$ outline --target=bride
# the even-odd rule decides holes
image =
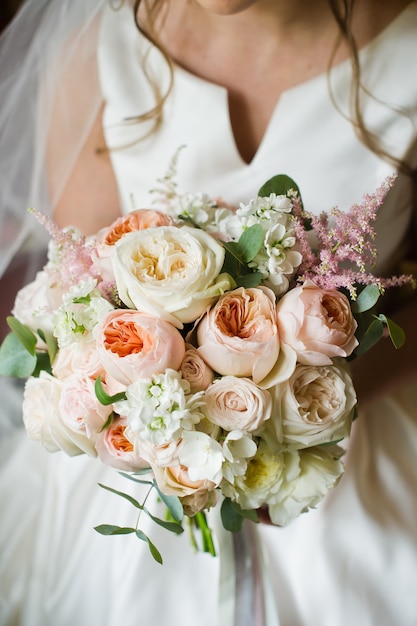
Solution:
[[[111,223],[120,213],[150,205],[151,191],[181,145],[176,181],[181,191],[204,191],[229,203],[249,200],[264,181],[278,173],[286,173],[298,182],[306,208],[316,213],[337,205],[344,210],[376,189],[387,175],[399,173],[378,218],[378,272],[391,274],[406,257],[413,240],[414,178],[417,165],[417,79],[412,65],[417,53],[417,1],[317,0],[190,0],[129,2],[28,0],[2,39],[0,54],[0,138],[1,204],[1,269],[6,273],[13,263],[35,270],[34,256],[45,244],[26,212],[28,205],[50,213],[60,225],[76,225],[87,235]],[[392,314],[407,331],[406,347],[397,352],[385,341],[355,363],[353,371],[359,398],[359,416],[354,425],[342,482],[319,506],[283,529],[263,523],[232,542],[212,519],[217,538],[219,558],[193,552],[186,537],[177,538],[148,527],[166,561],[162,567],[152,561],[146,546],[130,537],[101,537],[92,528],[104,522],[131,526],[131,507],[98,487],[97,482],[126,491],[125,480],[95,459],[48,453],[19,427],[20,387],[2,378],[0,490],[1,505],[0,624],[30,626],[88,624],[203,625],[362,626],[411,626],[417,622],[413,583],[417,575],[416,493],[417,414],[415,302],[395,297]],[[254,559],[242,569],[244,558]]]

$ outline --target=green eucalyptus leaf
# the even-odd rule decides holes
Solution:
[[[244,274],[237,277],[237,281],[238,286],[246,288],[251,288],[259,286],[262,280],[262,274],[259,272],[249,272],[251,273]]]
[[[280,174],[273,177],[266,182],[260,189],[258,193],[258,197],[267,197],[273,193],[277,195],[287,195],[288,191],[292,190],[296,191],[301,199],[300,191],[298,186],[293,179],[286,175]]]
[[[21,378],[26,378],[32,374],[36,368],[37,360],[36,354],[30,354],[23,346],[21,342],[14,333],[8,333],[0,347],[0,375]]]
[[[161,555],[157,548],[156,547],[149,538],[144,532],[140,530],[136,530],[136,534],[138,538],[146,542],[147,542],[150,551],[155,561],[156,561],[160,564],[163,564],[163,560]]]
[[[6,320],[10,328],[15,335],[23,346],[31,355],[35,355],[37,340],[36,336],[31,329],[27,326],[23,324],[16,318],[12,316],[8,316]]]
[[[164,520],[153,515],[152,515],[148,509],[144,508],[144,512],[158,525],[162,527],[167,530],[176,534],[181,534],[184,530],[181,524],[175,521]]]
[[[98,483],[100,487],[115,494],[120,496],[128,501],[134,506],[140,510],[143,510],[144,507],[138,501],[128,494],[125,493],[114,489],[105,485]]]
[[[381,338],[383,334],[384,325],[381,319],[375,318],[371,323],[366,331],[363,335],[360,342],[359,346],[355,350],[355,354],[358,356],[364,353],[374,346]]]
[[[241,530],[244,518],[241,512],[233,504],[230,498],[225,498],[221,506],[221,517],[223,525],[225,529],[231,532],[238,532]]]
[[[125,400],[126,396],[125,392],[121,392],[113,395],[113,396],[108,395],[104,389],[102,385],[100,376],[99,375],[95,382],[95,390],[96,396],[100,403],[107,406],[121,400]]]
[[[159,488],[156,481],[152,482],[159,496],[164,503],[168,509],[173,518],[177,522],[182,522],[184,515],[183,506],[179,498],[176,496],[164,494]]]
[[[398,349],[404,345],[406,337],[404,330],[397,324],[394,321],[382,314],[381,313],[378,317],[387,327],[391,340],[395,348]]]
[[[136,532],[135,528],[126,527],[122,527],[114,525],[102,524],[93,528],[100,534],[108,536],[124,534],[131,534]]]
[[[154,485],[152,484],[154,483],[148,480],[147,481],[139,479],[134,476],[139,475],[147,474],[151,472],[151,468],[145,468],[142,470],[138,470],[133,474],[129,474],[125,472],[120,471],[119,474],[137,483],[141,484],[145,484],[150,486]]]
[[[357,301],[352,302],[352,311],[355,313],[361,313],[370,310],[377,302],[381,294],[379,288],[375,285],[369,284],[360,292],[356,300]]]
[[[264,238],[262,227],[258,224],[253,224],[252,226],[244,230],[238,242],[238,246],[240,250],[240,258],[244,264],[248,263],[255,258],[262,246]]]
[[[52,375],[51,361],[48,352],[37,352],[36,354],[37,360],[35,369],[32,374],[33,376],[38,377],[41,371],[45,371]]]

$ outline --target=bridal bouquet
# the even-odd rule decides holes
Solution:
[[[0,373],[27,378],[22,413],[29,438],[40,440],[48,450],[96,456],[131,479],[156,490],[167,507],[167,518],[157,518],[132,496],[101,486],[125,498],[170,531],[182,533],[184,516],[203,531],[204,549],[214,551],[205,513],[219,501],[224,528],[237,532],[245,517],[257,522],[259,509],[265,509],[273,524],[284,525],[317,504],[338,482],[343,472],[341,441],[348,436],[355,413],[356,397],[347,362],[369,348],[386,332],[398,348],[404,339],[401,329],[373,308],[384,288],[409,280],[405,277],[382,280],[367,272],[375,257],[373,222],[392,179],[346,214],[334,209],[329,215],[313,216],[304,210],[296,183],[284,175],[269,180],[254,199],[235,210],[202,194],[178,194],[168,175],[157,208],[136,210],[89,238],[72,229],[61,230],[39,213],[51,235],[48,262],[34,281],[18,293],[9,323],[11,330],[0,349]],[[163,561],[157,549],[139,527],[126,528],[103,524],[96,529],[103,534],[133,533],[147,542],[155,559]]]

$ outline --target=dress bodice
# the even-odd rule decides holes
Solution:
[[[375,190],[394,167],[374,154],[356,138],[344,102],[349,101],[350,65],[347,61],[334,67],[330,75],[330,83],[339,111],[329,96],[327,75],[320,75],[283,93],[276,105],[262,141],[252,161],[245,164],[236,146],[230,121],[227,89],[206,81],[178,67],[174,68],[174,86],[166,104],[163,123],[156,133],[140,140],[149,130],[151,122],[131,124],[123,121],[148,111],[153,105],[153,92],[140,62],[149,45],[136,30],[130,8],[115,13],[109,10],[104,18],[102,32],[103,43],[99,57],[101,78],[106,105],[104,121],[106,135],[119,187],[123,211],[150,205],[154,198],[149,192],[167,171],[172,157],[182,145],[176,176],[180,193],[202,191],[231,203],[245,201],[255,196],[261,184],[275,174],[284,173],[292,177],[300,187],[306,209],[316,213],[336,206],[345,209]],[[388,149],[395,157],[403,158],[414,149],[414,161],[417,165],[416,127],[417,117],[417,80],[410,80],[408,60],[416,57],[417,4],[413,2],[374,40],[361,53],[364,83],[374,97],[365,99],[364,120],[371,130],[385,139]],[[380,268],[385,269],[401,245],[410,218],[411,204],[408,178],[401,176],[380,214],[379,227]],[[149,66],[163,89],[168,80],[168,71],[164,60],[155,49],[149,55]],[[398,114],[397,107],[409,110],[412,118]],[[401,47],[393,44],[401,31]],[[358,164],[357,168],[347,168],[346,163]]]

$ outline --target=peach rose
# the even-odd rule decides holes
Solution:
[[[357,323],[352,314],[348,298],[339,291],[322,289],[314,285],[311,281],[307,281],[303,286],[296,287],[285,294],[277,305],[277,321],[281,342],[287,344],[296,352],[297,358],[300,363],[314,365],[329,365],[333,357],[348,357],[359,343],[354,335],[357,327]]]
[[[270,418],[272,409],[272,398],[269,392],[260,388],[251,380],[247,378],[239,378],[231,376],[225,376],[214,381],[206,391],[204,396],[205,404],[203,409],[209,420],[220,426],[227,431],[239,430],[245,432],[253,432],[257,430]]]
[[[196,348],[187,343],[184,358],[181,364],[180,370],[183,378],[189,382],[191,391],[193,393],[207,388],[212,382],[214,378],[214,372],[205,362],[199,354]]]
[[[278,359],[280,348],[278,332],[275,317],[275,297],[272,291],[266,288],[239,288],[223,295],[201,321],[197,329],[198,351],[205,361],[219,374],[247,377],[251,376],[257,384],[272,370]]]
[[[92,254],[92,258],[95,266],[99,268],[102,276],[105,280],[114,281],[114,277],[111,264],[110,257],[114,246],[125,234],[154,227],[165,226],[172,224],[171,218],[162,212],[150,209],[140,209],[131,212],[117,219],[108,227],[101,229],[96,236],[96,244]]]
[[[127,423],[126,418],[121,417],[115,419],[110,426],[98,434],[96,441],[96,449],[99,457],[102,462],[116,469],[124,471],[136,471],[148,467],[148,463],[142,459],[135,450],[133,445],[125,436],[125,430]]]
[[[184,357],[185,351],[185,343],[179,331],[169,323],[156,317],[133,310],[122,310],[111,311],[100,323],[97,334],[97,349],[103,366],[108,374],[116,380],[127,386],[139,379],[151,377],[155,374],[164,372],[168,368],[178,370]]]
[[[185,496],[205,496],[216,488],[216,483],[206,479],[200,480],[191,480],[186,466],[176,465],[165,468],[154,467],[153,472],[156,480],[161,491],[167,495],[174,495],[181,498]]]

